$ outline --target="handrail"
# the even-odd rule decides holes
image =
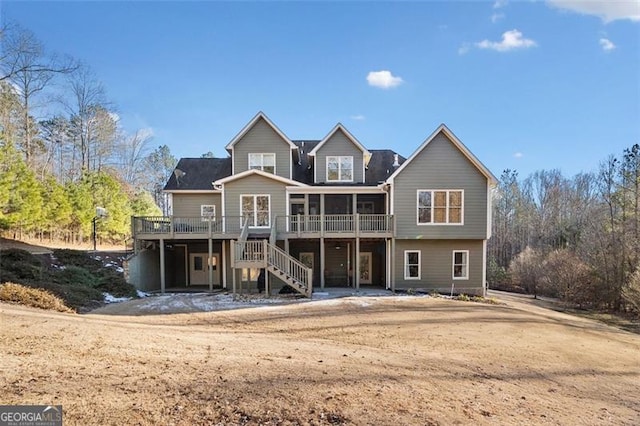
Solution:
[[[394,225],[393,215],[383,214],[340,214],[336,215],[301,215],[279,216],[276,219],[276,225],[278,232],[303,234],[308,233],[352,233],[356,232],[361,233],[388,233],[393,232]]]
[[[277,216],[275,216],[273,221],[272,222],[271,230],[270,232],[269,243],[273,245],[277,244],[276,243],[277,237]]]
[[[191,216],[187,217],[179,216],[136,216],[132,218],[132,226],[134,235],[143,234],[168,234],[172,233],[183,234],[222,234],[229,233],[233,234],[240,233],[242,229],[241,223],[243,218],[239,216],[211,217],[207,216]]]
[[[267,247],[267,263],[268,265],[276,268],[299,285],[303,290],[306,296],[310,297],[312,293],[312,280],[313,276],[312,269],[297,260],[275,245],[269,244],[265,239],[264,243]]]
[[[249,231],[249,221],[247,220],[245,220],[240,235],[238,242],[246,242],[247,240],[248,235]]]

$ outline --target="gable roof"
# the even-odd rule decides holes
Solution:
[[[244,178],[251,175],[256,175],[264,177],[284,183],[290,186],[307,186],[303,183],[299,182],[257,169],[250,169],[243,172],[225,177],[212,182],[215,185],[219,185],[234,181],[240,179]]]
[[[262,118],[289,146],[293,150],[298,148],[296,146],[262,111],[259,111],[249,123],[227,144],[225,148],[230,151],[237,142],[242,139],[247,132]]]
[[[205,190],[214,190],[211,182],[231,175],[231,157],[226,158],[181,158],[163,189],[166,191],[182,191]]]
[[[340,123],[339,123],[329,132],[330,133],[318,143],[307,155],[314,156],[321,148],[336,132],[340,131],[359,149],[366,155],[370,155],[369,151]]]
[[[492,185],[496,185],[498,181],[497,179],[471,152],[453,133],[445,124],[441,124],[418,148],[391,176],[389,176],[387,180],[391,181],[417,156],[428,146],[431,141],[435,139],[438,134],[443,133],[474,166],[487,178]]]

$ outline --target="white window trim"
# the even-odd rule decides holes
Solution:
[[[214,220],[216,216],[216,206],[213,204],[203,204],[199,207],[201,207],[201,220],[204,221]],[[205,215],[204,212],[204,208],[206,207],[212,207],[213,209],[213,214],[211,215]]]
[[[276,172],[276,153],[248,153],[248,158],[247,169],[251,171],[251,156],[260,156],[260,166],[259,170],[267,172],[264,169],[265,165],[264,164],[264,157],[272,155],[274,160],[273,163],[274,172],[273,173],[275,176]]]
[[[455,280],[469,280],[469,250],[453,250],[452,255],[452,279]],[[462,277],[456,277],[455,274],[455,257],[456,253],[465,253],[466,255],[466,263],[465,261],[463,272],[464,270],[464,276]]]
[[[325,160],[325,178],[327,182],[354,182],[354,156],[337,156],[333,155],[331,156],[327,156]],[[338,165],[338,176],[341,177],[341,163],[343,158],[350,158],[351,162],[351,179],[346,180],[344,179],[329,179],[329,174],[328,169],[329,159],[333,158],[337,159]]]
[[[249,227],[254,228],[266,229],[271,227],[271,205],[270,194],[240,194],[240,207],[239,211],[240,211],[241,222],[244,227],[244,223],[243,208],[242,201],[244,197],[253,197],[254,201],[254,219],[253,224],[250,224]],[[257,218],[256,209],[257,205],[256,201],[257,197],[268,197],[268,204],[269,208],[268,213],[268,224],[265,226],[259,226],[255,225]]]
[[[407,280],[420,280],[421,278],[421,251],[419,250],[404,250],[404,279]],[[408,271],[407,256],[410,253],[418,253],[418,276],[416,277],[412,277],[408,275]]]
[[[416,222],[417,226],[460,226],[464,225],[465,201],[465,191],[462,189],[416,189],[416,204],[415,208],[416,216]],[[434,212],[433,203],[435,199],[434,192],[446,192],[446,198],[447,202],[445,215],[447,222],[441,223],[434,223]],[[448,222],[449,216],[449,192],[461,192],[461,222],[459,223]],[[431,222],[427,223],[420,223],[419,204],[420,192],[431,192],[432,207],[431,208]]]

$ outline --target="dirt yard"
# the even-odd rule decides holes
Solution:
[[[499,424],[545,424],[640,425],[640,337],[590,320],[574,317],[510,299],[499,305],[405,296],[339,299],[203,313],[133,316],[59,314],[0,303],[0,404],[63,404],[65,425],[112,425],[307,424],[406,425]]]

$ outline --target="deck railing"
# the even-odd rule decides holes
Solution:
[[[278,234],[282,233],[303,235],[316,234],[320,235],[359,234],[389,234],[393,233],[394,224],[393,215],[379,214],[337,214],[335,215],[302,215],[278,216],[275,220],[275,229],[270,229],[271,235],[275,232]],[[198,234],[203,236],[228,234],[233,236],[241,233],[243,229],[241,216],[210,217],[146,216],[148,217],[133,217],[133,235],[142,235],[146,234],[157,235],[168,234],[172,236],[177,235]]]
[[[241,217],[230,216],[220,217],[186,217],[164,216],[147,216],[143,217],[132,217],[134,235],[147,234],[159,235],[162,234],[205,234],[209,235],[220,234],[238,234],[242,231],[241,222]]]
[[[277,217],[277,224],[278,232],[300,234],[319,233],[317,234],[366,233],[373,233],[380,234],[393,232],[393,215],[379,214],[339,214],[337,215],[305,215],[283,216]]]

